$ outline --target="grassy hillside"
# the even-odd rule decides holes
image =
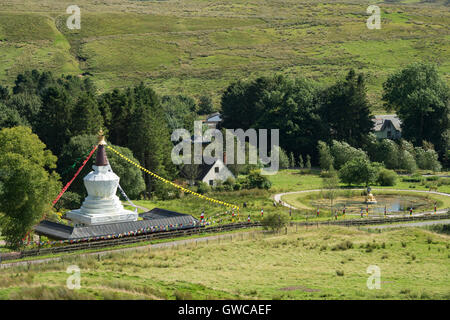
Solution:
[[[225,0],[220,2],[203,0],[150,1],[107,0],[100,2],[81,0],[77,2],[81,10],[81,30],[69,30],[66,26],[66,8],[73,2],[50,0],[39,1],[10,0],[0,4],[0,83],[11,83],[18,72],[31,68],[50,69],[58,73],[85,74],[92,76],[100,90],[126,86],[141,81],[151,84],[161,93],[184,93],[192,95],[212,94],[216,103],[221,92],[230,82],[243,77],[251,77],[278,72],[312,77],[320,82],[329,83],[352,67],[365,72],[369,77],[369,95],[379,109],[381,85],[389,73],[411,62],[424,60],[437,63],[444,78],[450,81],[450,11],[444,0],[437,0],[431,4],[408,0],[393,4],[379,2],[382,12],[381,30],[369,30],[366,26],[368,0],[343,1],[323,0]]]
[[[111,254],[99,259],[95,256],[87,258],[69,257],[63,262],[53,262],[48,264],[2,270],[0,277],[0,299],[187,299],[392,299],[450,299],[450,278],[448,274],[450,236],[439,234],[423,229],[394,230],[376,233],[342,227],[305,228],[291,229],[287,235],[277,235],[236,237],[233,241],[225,240],[194,244],[174,249],[141,251]],[[66,288],[67,275],[66,267],[76,264],[81,270],[81,289],[72,291]],[[368,277],[367,270],[369,265],[379,266],[381,273],[381,290],[369,290],[366,285]]]

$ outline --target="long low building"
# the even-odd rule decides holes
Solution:
[[[164,230],[168,229],[171,230],[192,228],[196,226],[200,226],[199,221],[190,215],[167,210],[159,208],[155,208],[150,211],[141,214],[142,220],[126,222],[87,226],[70,226],[45,220],[33,228],[36,234],[45,236],[51,239],[58,240],[82,240],[99,238],[111,236],[127,235],[142,230],[148,232]]]

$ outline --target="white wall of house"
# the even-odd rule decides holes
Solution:
[[[234,179],[234,176],[231,171],[227,168],[223,161],[219,160],[217,160],[210,170],[204,177],[202,180],[205,183],[211,186],[216,186],[216,182],[213,180],[217,180],[226,181],[228,177],[233,177]]]

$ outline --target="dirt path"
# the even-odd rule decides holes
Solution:
[[[182,246],[187,246],[188,244],[205,242],[212,241],[220,239],[237,239],[245,235],[262,231],[246,231],[248,232],[243,232],[228,234],[209,236],[197,238],[188,239],[166,242],[154,244],[135,247],[127,248],[115,249],[104,251],[81,254],[77,255],[79,257],[85,257],[94,255],[100,257],[112,253],[117,253],[131,251],[136,250],[157,249]],[[61,257],[56,257],[54,258],[48,258],[25,261],[16,262],[8,263],[0,263],[0,269],[23,265],[45,263],[53,261],[61,261]]]
[[[136,207],[144,211],[145,212],[147,212],[151,210],[145,207],[134,204]],[[131,206],[127,201],[122,201],[123,206],[124,205]]]
[[[299,209],[281,200],[282,196],[290,194],[298,194],[312,192],[320,192],[322,189],[313,189],[311,190],[295,191],[291,192],[281,193],[274,195],[274,199],[277,203],[281,203],[284,206],[295,210]],[[434,194],[446,196],[450,197],[450,194],[439,192],[432,191],[416,190],[394,189],[375,189],[377,188],[371,190],[386,191],[395,191],[412,192],[421,193]],[[434,211],[428,211],[430,212],[413,213],[413,216],[422,216],[430,213],[434,213]],[[447,212],[446,208],[441,210],[437,210],[437,213],[445,213]],[[364,190],[366,189],[356,188],[354,189],[345,189],[348,190]],[[402,216],[404,215],[388,215],[388,217],[393,217]],[[352,215],[357,215],[356,213]],[[348,214],[351,215],[353,214]]]
[[[388,228],[407,227],[419,227],[431,225],[446,224],[450,224],[450,219],[443,219],[445,220],[429,221],[418,222],[408,223],[399,224],[387,225],[375,226],[365,227],[363,228],[372,229],[384,229]]]

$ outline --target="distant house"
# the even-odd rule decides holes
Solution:
[[[204,164],[200,166],[200,171],[198,175],[196,180],[202,181],[202,182],[206,183],[211,186],[216,186],[218,180],[224,182],[230,177],[235,178],[233,174],[227,167],[223,160],[217,159],[214,163],[210,165]],[[224,159],[226,163],[226,156],[224,153]]]
[[[401,138],[401,122],[399,118],[395,115],[377,115],[374,119],[374,133],[378,139],[390,139],[395,140]]]
[[[218,112],[216,112],[207,116],[203,123],[212,129],[219,128],[220,124],[222,121],[222,117],[220,113]]]

